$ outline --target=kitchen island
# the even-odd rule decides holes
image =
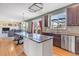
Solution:
[[[27,34],[27,36],[24,40],[24,44],[23,45],[24,49],[24,53],[29,56],[52,56],[52,48],[53,42],[52,44],[53,40],[53,37],[52,36],[48,36],[39,34]]]

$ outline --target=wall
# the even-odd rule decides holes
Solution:
[[[68,30],[67,31],[71,33],[78,33],[79,35],[79,26],[68,26]]]
[[[79,34],[79,26],[67,26],[66,29],[52,29],[50,28],[51,22],[50,22],[50,17],[48,21],[49,21],[49,27],[44,27],[44,19],[43,19],[43,25],[42,25],[43,26],[43,32],[48,32],[48,33],[60,33],[60,34],[67,34],[67,33],[78,33]],[[54,15],[66,11],[66,8],[62,8],[55,11],[56,11],[49,14],[49,17],[50,15]],[[30,28],[29,29],[31,28],[31,26],[30,23],[29,23],[29,26]],[[44,15],[40,17],[43,17]],[[30,20],[29,22],[31,22]],[[46,14],[45,14],[46,15]],[[30,31],[30,30],[29,30]]]
[[[67,28],[65,29],[58,29],[60,30],[56,29],[50,29],[50,26],[49,28],[45,28],[44,26],[43,32],[52,33],[60,34],[64,34],[75,35],[79,35],[79,26],[67,26]],[[46,31],[46,29],[47,29],[47,30]]]
[[[11,21],[0,21],[0,37],[7,37],[7,34],[5,32],[3,35],[2,30],[2,28],[5,27],[9,27],[11,29],[9,30],[14,29],[19,29],[19,23],[21,22]],[[9,25],[10,24],[12,25]]]
[[[0,21],[0,28],[5,27],[10,27],[10,29],[18,29],[19,27],[19,22],[15,22],[9,21]]]

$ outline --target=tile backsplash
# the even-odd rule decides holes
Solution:
[[[68,32],[73,33],[79,33],[79,26],[68,26],[67,29]]]
[[[44,32],[53,33],[58,33],[62,34],[73,33],[79,33],[79,26],[67,26],[67,28],[65,29],[56,29],[44,28],[43,29]]]

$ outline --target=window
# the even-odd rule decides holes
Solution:
[[[66,29],[66,13],[64,12],[62,13],[56,14],[51,16],[51,28],[54,29]]]

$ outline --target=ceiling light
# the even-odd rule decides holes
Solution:
[[[36,12],[42,9],[43,9],[43,4],[41,3],[36,3],[32,4],[28,9],[30,12]]]

